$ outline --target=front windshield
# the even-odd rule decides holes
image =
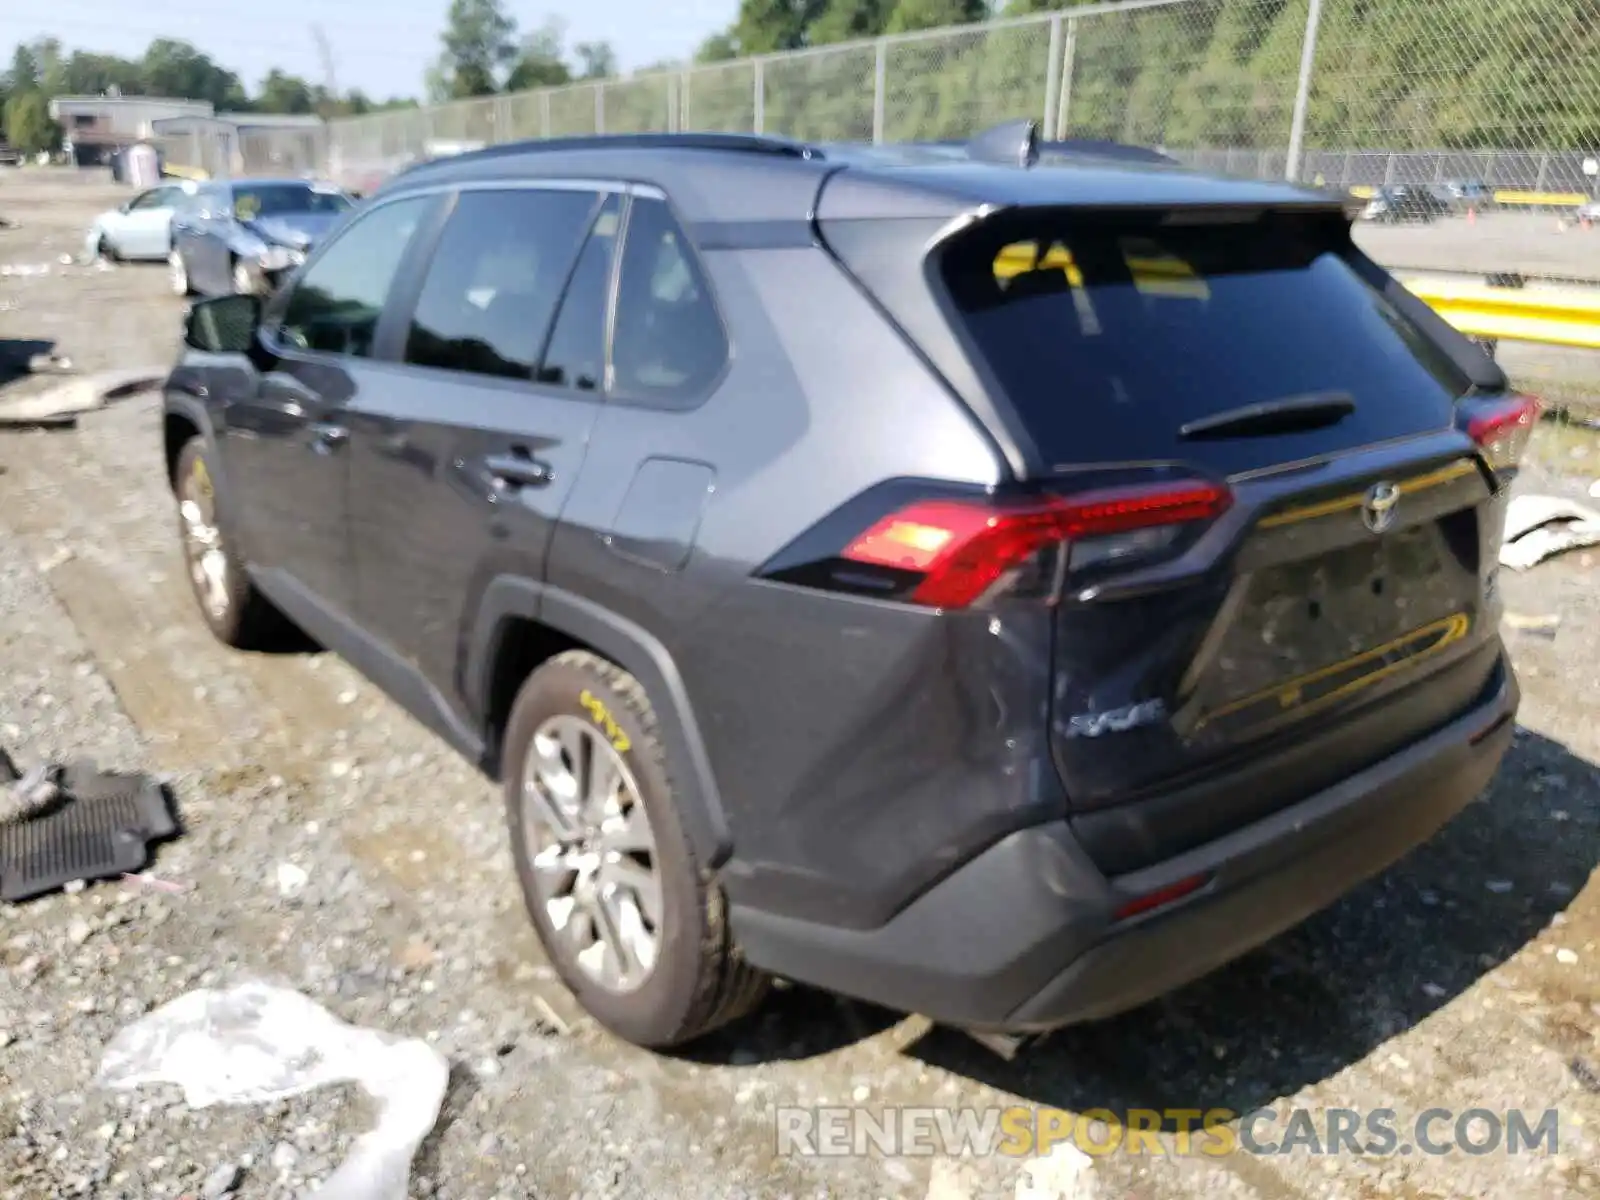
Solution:
[[[234,188],[234,212],[238,219],[245,220],[290,214],[322,213],[331,214],[342,213],[351,207],[351,198],[333,189],[315,187],[302,183],[286,182],[281,184],[248,185]]]

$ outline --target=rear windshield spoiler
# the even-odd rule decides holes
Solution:
[[[1501,367],[1483,349],[1445,320],[1426,303],[1406,289],[1402,284],[1352,242],[1349,249],[1350,260],[1396,309],[1442,349],[1478,392],[1498,392],[1510,388],[1510,380]]]

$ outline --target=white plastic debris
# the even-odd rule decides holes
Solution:
[[[293,989],[250,980],[226,990],[200,989],[183,995],[120,1031],[105,1051],[96,1082],[115,1091],[168,1082],[182,1088],[187,1104],[197,1109],[219,1104],[264,1104],[339,1083],[354,1082],[375,1099],[380,1114],[374,1127],[354,1140],[348,1157],[311,1197],[315,1200],[406,1200],[412,1160],[439,1115],[448,1084],[449,1062],[424,1042],[347,1024]]]
[[[1524,495],[1513,497],[1508,505],[1500,560],[1501,564],[1521,571],[1571,549],[1600,544],[1600,513],[1574,501],[1549,495]]]
[[[1067,1142],[1058,1143],[1046,1154],[1028,1161],[1023,1165],[1015,1190],[1015,1200],[1097,1200],[1102,1194],[1093,1171],[1094,1161],[1088,1154]]]
[[[275,872],[276,884],[280,895],[286,899],[298,896],[305,888],[310,880],[308,872],[296,864],[285,862],[278,864]]]

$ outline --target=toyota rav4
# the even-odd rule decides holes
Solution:
[[[1283,184],[1210,178],[1136,147],[1040,142],[1022,122],[956,146],[841,146],[712,134],[615,136],[501,145],[403,171],[344,220],[270,300],[238,295],[195,303],[165,395],[165,458],[200,611],[229,646],[257,646],[291,623],[350,662],[503,785],[514,860],[532,920],[556,970],[598,1021],[643,1046],[679,1044],[749,1009],[779,975],[984,1033],[1025,1034],[1134,1007],[1274,937],[1422,842],[1486,786],[1511,740],[1518,690],[1499,637],[1496,565],[1504,499],[1537,410],[1491,362],[1352,244],[1349,201]]]

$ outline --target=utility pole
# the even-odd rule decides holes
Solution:
[[[323,80],[326,96],[321,115],[325,120],[336,114],[330,110],[339,102],[340,93],[337,78],[336,63],[329,40],[320,24],[312,24],[311,30],[317,49],[323,72]]]

